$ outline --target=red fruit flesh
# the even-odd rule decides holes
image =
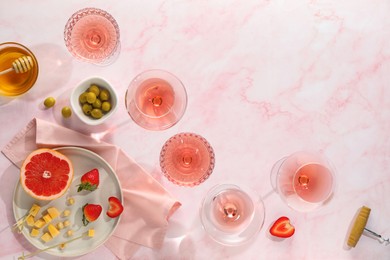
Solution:
[[[295,228],[290,222],[289,218],[282,216],[274,222],[274,223],[270,229],[270,233],[274,236],[283,238],[287,238],[292,236],[295,232]]]
[[[96,204],[88,204],[88,203],[84,205],[82,209],[83,213],[83,222],[84,226],[88,225],[91,222],[95,221],[100,215],[102,211],[102,207],[100,205]]]
[[[123,211],[123,206],[119,200],[119,199],[115,197],[111,197],[108,199],[109,203],[109,208],[107,212],[107,215],[112,218],[118,217]]]
[[[81,183],[82,184],[78,185],[78,192],[82,191],[83,190],[87,190],[92,191],[96,190],[99,185],[99,172],[96,168],[84,174],[81,178]]]

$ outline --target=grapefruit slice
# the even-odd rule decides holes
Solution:
[[[53,200],[62,196],[66,192],[69,187],[74,175],[72,163],[66,156],[54,150],[43,148],[34,151],[26,158],[21,168],[20,179],[21,184],[27,194],[36,199],[41,200]]]

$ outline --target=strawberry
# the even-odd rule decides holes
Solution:
[[[295,228],[290,222],[289,218],[283,216],[276,220],[270,229],[270,233],[274,236],[278,237],[285,238],[291,237],[294,233],[295,232]]]
[[[90,204],[86,203],[82,208],[83,215],[82,222],[83,220],[83,225],[86,226],[91,222],[95,221],[100,215],[102,211],[102,207],[100,205],[94,204]]]
[[[109,200],[109,208],[106,214],[107,214],[109,217],[114,218],[118,217],[123,211],[123,206],[119,200],[118,198],[114,197],[109,197],[108,202]]]
[[[96,190],[96,189],[99,185],[99,172],[96,168],[84,174],[81,178],[81,184],[78,185],[78,189],[77,191],[79,192],[83,190],[87,190],[92,191]]]

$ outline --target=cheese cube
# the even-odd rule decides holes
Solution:
[[[39,205],[35,204],[33,204],[29,211],[29,215],[33,216],[34,217],[36,216],[39,211],[41,207]]]
[[[50,222],[51,222],[52,218],[51,218],[50,214],[47,214],[43,216],[43,220],[44,220],[46,224]]]
[[[95,232],[94,229],[89,229],[88,232],[88,236],[90,237],[94,237]]]
[[[52,224],[49,224],[48,226],[48,230],[50,233],[50,234],[53,238],[60,234],[60,233],[56,227]]]
[[[38,228],[38,229],[43,227],[46,223],[43,219],[39,219],[34,223],[34,227]]]
[[[34,226],[35,222],[34,217],[31,215],[27,217],[26,221],[28,226]]]
[[[51,207],[47,209],[47,211],[51,218],[53,219],[57,218],[60,214],[58,210],[54,207]]]
[[[39,230],[34,228],[30,231],[32,232],[29,234],[33,237],[35,237],[39,235]]]
[[[50,242],[48,241],[52,240],[52,238],[50,234],[46,232],[45,234],[41,236],[41,239],[45,242]]]

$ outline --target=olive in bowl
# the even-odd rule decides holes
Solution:
[[[89,125],[98,125],[102,123],[110,117],[116,111],[117,107],[117,95],[111,84],[102,78],[96,77],[92,77],[82,82],[75,87],[72,91],[70,101],[72,109],[80,120],[85,123]]]

